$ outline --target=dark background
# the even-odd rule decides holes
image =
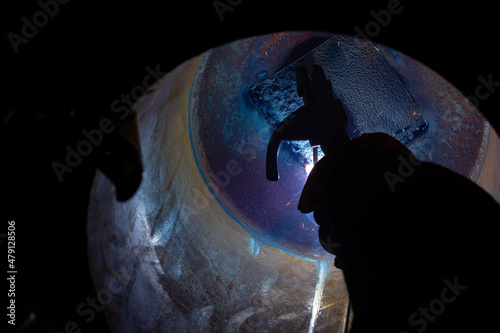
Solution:
[[[23,15],[32,23],[34,14],[42,9],[36,1],[22,1],[2,6],[2,84],[1,132],[2,222],[0,233],[7,233],[7,220],[16,220],[16,293],[17,329],[30,311],[35,312],[37,320],[31,331],[64,331],[65,322],[76,321],[83,332],[99,332],[107,330],[102,312],[90,324],[74,312],[78,305],[96,294],[92,286],[86,253],[86,212],[91,181],[95,171],[92,158],[85,159],[83,163],[59,183],[51,167],[52,160],[63,160],[66,153],[63,147],[79,142],[81,128],[94,128],[113,100],[142,82],[146,66],[155,67],[158,63],[163,72],[168,72],[184,61],[211,48],[238,39],[266,33],[290,30],[313,30],[354,35],[356,26],[364,31],[366,23],[374,20],[369,11],[386,9],[389,1],[268,1],[244,0],[231,11],[226,11],[222,22],[210,1],[167,1],[136,4],[86,2],[74,0],[60,6],[57,14],[48,21],[28,43],[20,45],[16,55],[6,35],[11,32],[21,35]],[[486,79],[490,73],[494,81],[500,81],[497,8],[494,2],[483,1],[442,3],[438,5],[418,0],[401,0],[402,12],[391,17],[391,22],[372,40],[392,47],[422,62],[443,76],[467,96],[474,94],[479,74]],[[495,128],[499,128],[500,87],[486,100],[478,106]],[[7,240],[0,237],[2,252],[6,253]]]

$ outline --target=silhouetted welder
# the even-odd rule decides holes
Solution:
[[[279,125],[269,143],[267,162],[267,176],[269,180],[278,180],[276,156],[282,140],[310,140],[312,146],[320,145],[326,155],[313,168],[303,189],[298,208],[303,213],[314,212],[315,221],[320,225],[319,238],[324,249],[336,255],[335,266],[342,268],[353,309],[353,322],[350,332],[481,332],[493,329],[500,309],[497,270],[496,264],[500,259],[496,228],[500,207],[493,198],[471,181],[435,164],[418,161],[403,144],[385,133],[364,134],[352,140],[347,137],[345,114],[341,104],[334,96],[320,66],[314,65],[310,81],[304,67],[298,68],[297,75],[298,92],[305,95],[305,105]]]

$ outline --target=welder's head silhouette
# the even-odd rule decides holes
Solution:
[[[405,146],[386,134],[375,133],[363,135],[334,149],[315,165],[303,189],[298,208],[303,213],[313,212],[319,227],[319,239],[325,250],[335,255],[335,266],[342,268],[352,304],[354,317],[351,332],[411,332],[415,331],[438,332],[467,332],[484,330],[494,322],[496,312],[489,304],[500,295],[496,283],[496,268],[492,264],[500,259],[496,246],[496,237],[491,224],[491,216],[500,216],[500,207],[491,196],[467,179],[435,164],[418,161]],[[441,300],[441,295],[454,302]]]

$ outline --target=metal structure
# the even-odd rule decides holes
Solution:
[[[354,137],[366,131],[384,131],[402,139],[418,158],[445,166],[481,185],[499,202],[500,189],[489,181],[500,174],[497,165],[499,154],[498,136],[476,109],[449,83],[419,62],[390,48],[347,36],[308,32],[285,32],[241,40],[213,49],[185,62],[169,73],[135,105],[143,165],[143,179],[137,194],[124,203],[115,201],[112,184],[101,172],[96,175],[90,199],[88,233],[91,268],[96,290],[109,290],[113,300],[104,308],[111,327],[118,332],[345,332],[348,298],[341,271],[333,268],[333,256],[321,248],[314,220],[296,209],[307,174],[304,167],[313,160],[311,146],[304,144],[283,144],[278,157],[280,181],[268,182],[265,167],[267,145],[276,126],[303,104],[296,92],[295,70],[301,58],[314,50],[315,62],[321,64],[336,96],[341,99],[347,115],[349,136]]]

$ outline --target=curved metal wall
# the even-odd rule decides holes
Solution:
[[[312,32],[284,32],[241,40],[211,50],[180,65],[161,80],[136,105],[144,173],[143,183],[133,198],[123,204],[114,200],[112,184],[99,172],[95,178],[90,200],[88,224],[89,253],[95,288],[112,297],[105,309],[111,327],[118,332],[156,331],[161,332],[301,332],[344,332],[348,299],[341,272],[333,267],[333,257],[319,246],[314,221],[296,209],[302,187],[307,177],[299,151],[290,144],[280,153],[281,181],[273,183],[265,179],[265,150],[274,125],[248,99],[249,88],[273,78],[273,74],[284,71],[307,51],[334,37],[347,44],[353,38]],[[375,45],[377,54],[386,61],[386,66],[401,76],[415,103],[415,109],[429,121],[428,132],[408,147],[420,158],[446,166],[476,182],[500,202],[499,166],[500,152],[498,136],[479,113],[456,89],[435,73],[416,61],[387,47]],[[343,57],[354,68],[369,67],[370,59],[357,63],[355,58]],[[346,107],[353,111],[363,99],[353,98]],[[287,96],[277,95],[277,101],[286,104]],[[352,94],[359,93],[356,87],[352,87]],[[349,52],[363,52],[353,47]]]

